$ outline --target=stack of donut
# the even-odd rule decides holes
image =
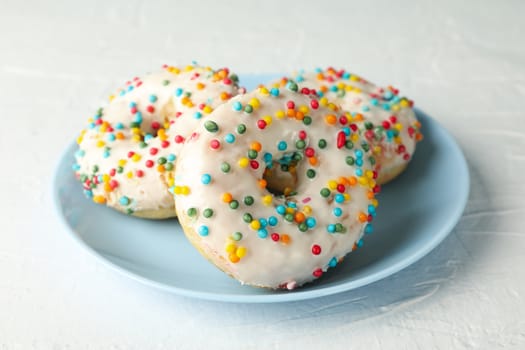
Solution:
[[[89,127],[81,133],[74,170],[84,187],[85,194],[95,201],[136,216],[151,218],[164,218],[177,216],[187,238],[202,254],[220,269],[243,284],[274,289],[293,289],[318,278],[328,269],[337,265],[347,254],[361,245],[362,236],[371,231],[378,204],[376,196],[381,186],[401,173],[414,153],[416,142],[421,139],[420,127],[408,99],[399,97],[395,88],[380,88],[352,74],[330,68],[309,73],[302,72],[247,93],[238,87],[236,77],[226,69],[214,70],[193,65],[185,68],[165,67],[163,71],[130,81],[90,121]]]

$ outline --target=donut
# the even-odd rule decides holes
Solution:
[[[97,110],[77,139],[78,149],[75,154],[74,173],[82,184],[85,195],[96,203],[104,204],[121,212],[139,217],[155,219],[169,218],[175,216],[174,201],[169,189],[172,184],[178,153],[186,137],[190,135],[193,129],[218,106],[238,93],[237,77],[229,72],[227,68],[215,70],[194,64],[184,67],[164,66],[160,71],[130,80],[109,97],[109,103],[104,107]]]
[[[243,284],[273,289],[292,289],[319,278],[328,269],[337,265],[345,255],[362,244],[362,235],[373,230],[371,222],[376,212],[377,202],[375,195],[378,189],[373,168],[375,163],[368,142],[360,136],[355,125],[346,120],[337,106],[323,106],[315,95],[301,93],[295,83],[291,82],[284,88],[269,88],[262,86],[252,92],[235,97],[219,107],[197,127],[180,152],[172,191],[175,195],[177,215],[187,238],[202,254],[219,268]],[[283,181],[273,181],[275,177]]]
[[[328,99],[338,105],[346,112],[346,118],[351,122],[355,122],[360,132],[371,145],[377,163],[375,169],[378,173],[377,183],[384,184],[401,174],[407,166],[415,151],[417,142],[422,139],[421,124],[417,119],[413,109],[413,102],[407,98],[399,96],[399,90],[392,87],[382,88],[355,74],[332,68],[323,69],[319,68],[311,72],[300,71],[273,84],[275,86],[283,86],[290,80],[296,82],[302,89],[313,89],[319,98],[321,103],[328,103]]]

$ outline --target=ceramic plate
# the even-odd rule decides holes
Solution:
[[[76,181],[71,169],[74,159],[75,144],[69,147],[59,161],[53,181],[53,192],[59,216],[67,226],[68,233],[97,258],[116,270],[140,282],[181,295],[211,300],[234,302],[280,302],[309,299],[334,294],[363,286],[388,276],[415,262],[436,247],[451,231],[461,216],[467,200],[469,189],[469,176],[466,161],[460,149],[452,137],[434,120],[421,112],[417,111],[425,138],[419,145],[412,161],[406,171],[397,179],[385,186],[379,197],[378,217],[374,220],[374,233],[366,236],[363,247],[348,255],[344,262],[326,273],[319,280],[293,291],[273,291],[243,286],[218,270],[204,259],[186,240],[177,220],[151,221],[130,217],[94,203],[84,197],[80,183]],[[243,76],[241,82],[250,89],[260,82],[267,82],[271,76]]]

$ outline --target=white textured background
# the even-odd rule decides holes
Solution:
[[[525,165],[525,1],[272,1],[100,1],[0,1],[0,335],[0,349],[285,349],[289,348],[310,349],[468,349],[525,348],[525,190],[523,183]],[[50,196],[51,175],[62,149],[74,138],[86,119],[113,88],[131,76],[155,69],[163,63],[186,63],[193,59],[210,66],[227,66],[239,73],[271,73],[330,65],[344,67],[380,84],[393,83],[454,135],[466,154],[471,172],[472,189],[465,213],[452,234],[426,258],[389,278],[357,290],[330,297],[292,304],[240,305],[200,301],[176,296],[148,288],[104,268],[69,238],[53,212]]]

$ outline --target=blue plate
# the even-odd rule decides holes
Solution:
[[[243,286],[218,270],[204,259],[186,240],[177,220],[153,221],[134,218],[93,203],[84,197],[80,184],[75,178],[71,169],[74,159],[75,145],[70,145],[59,161],[53,183],[53,192],[59,216],[65,224],[70,235],[97,258],[116,270],[140,282],[181,295],[211,300],[252,303],[279,302],[309,299],[334,294],[363,286],[386,277],[412,264],[436,247],[451,231],[461,216],[467,201],[469,189],[469,175],[465,158],[453,138],[435,121],[422,112],[416,111],[423,126],[424,140],[419,145],[412,161],[406,171],[397,179],[385,186],[379,197],[380,203],[374,226],[374,233],[365,237],[364,247],[348,255],[344,262],[325,274],[318,280],[294,291],[274,291]],[[252,76],[244,76],[243,82],[247,88],[253,88],[259,82],[267,82],[271,76]]]

